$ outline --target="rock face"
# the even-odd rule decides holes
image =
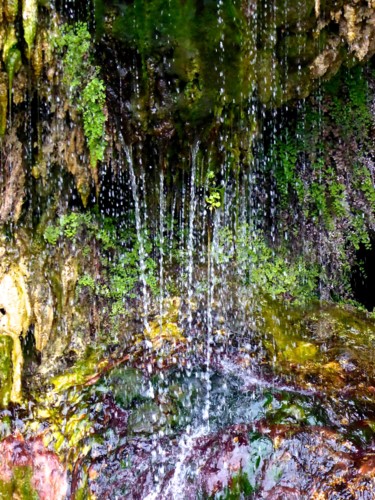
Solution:
[[[0,304],[2,312],[0,326],[0,334],[12,338],[13,342],[12,353],[12,363],[13,367],[12,376],[12,387],[10,399],[15,402],[19,402],[21,398],[21,381],[23,358],[20,340],[21,336],[26,334],[31,322],[31,309],[30,298],[27,289],[25,278],[27,272],[25,267],[22,263],[18,268],[14,264],[4,275],[3,272],[0,282]]]
[[[67,476],[66,471],[55,454],[47,450],[44,446],[41,439],[25,440],[19,435],[17,436],[11,436],[1,442],[0,457],[0,495],[4,498],[12,498],[50,500],[65,500],[68,489]]]
[[[3,370],[1,376],[5,378],[2,390],[2,398],[5,405],[10,401],[20,403],[22,396],[22,376],[25,354],[24,350],[29,334],[33,340],[35,353],[39,359],[40,371],[47,372],[54,367],[55,362],[69,345],[78,351],[84,349],[82,339],[88,329],[86,319],[82,320],[81,313],[77,310],[76,291],[78,276],[78,256],[68,255],[60,263],[55,261],[53,273],[49,276],[44,273],[50,259],[40,246],[32,249],[23,246],[25,234],[20,234],[18,241],[22,244],[18,247],[11,243],[3,241],[0,251],[2,256],[0,267],[0,339],[5,349]],[[11,363],[6,360],[10,349]],[[12,387],[9,392],[5,388],[8,383]]]

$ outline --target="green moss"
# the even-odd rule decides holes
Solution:
[[[36,36],[38,16],[38,0],[22,0],[22,14],[23,22],[24,38],[26,42],[27,46],[26,55],[30,59],[35,37]]]
[[[140,371],[132,368],[121,368],[116,369],[111,372],[107,380],[111,387],[116,400],[122,407],[127,408],[136,400],[140,401],[144,401],[148,386],[148,385],[144,377]]]
[[[33,473],[31,467],[25,466],[17,466],[12,469],[12,478],[8,483],[0,479],[0,498],[4,500],[12,498],[17,498],[21,500],[38,500],[39,496],[32,486],[31,482]]]
[[[50,382],[54,387],[54,392],[60,393],[72,387],[85,384],[88,379],[98,373],[100,366],[99,360],[101,356],[101,352],[89,347],[82,359],[77,362],[72,369],[68,370],[64,373],[51,378]]]
[[[256,70],[258,87],[257,88],[260,101],[265,104],[279,105],[282,101],[279,65],[275,54],[271,50],[267,50],[259,52],[258,57],[257,72]]]
[[[268,334],[264,342],[271,355],[278,359],[278,363],[291,363],[299,365],[304,365],[310,361],[317,361],[320,359],[318,347],[307,338],[302,337],[301,333],[301,329],[299,325],[301,320],[300,315],[302,310],[296,309],[288,312],[283,304],[279,304],[273,301],[262,301],[261,314],[263,324],[260,326]]]
[[[8,75],[9,89],[9,100],[11,104],[11,95],[13,84],[13,80],[16,73],[20,70],[22,63],[21,53],[17,45],[13,45],[9,50],[5,62]]]
[[[8,99],[8,77],[5,72],[1,72],[0,75],[0,137],[3,137],[6,131],[7,121]]]
[[[12,361],[13,343],[13,339],[8,336],[0,335],[0,406],[6,407],[10,401],[12,386],[13,379],[12,374],[12,367],[13,369]]]
[[[13,24],[15,21],[19,11],[19,0],[6,0],[4,3],[4,13],[9,24]]]

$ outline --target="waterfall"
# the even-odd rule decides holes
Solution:
[[[196,185],[197,163],[197,156],[199,149],[199,141],[197,140],[194,144],[191,150],[191,168],[190,187],[189,210],[189,224],[188,229],[187,252],[188,256],[187,271],[187,287],[188,315],[189,335],[191,335],[192,317],[192,302],[194,290],[193,287],[193,281],[194,261],[193,257],[194,249],[194,224],[196,212],[196,206],[197,202],[196,197]]]
[[[150,330],[148,319],[148,317],[150,310],[150,300],[147,285],[146,274],[147,270],[146,265],[146,261],[147,255],[144,246],[144,238],[142,221],[141,216],[141,210],[140,201],[138,193],[137,182],[135,174],[131,149],[125,143],[121,133],[120,132],[120,137],[127,161],[129,169],[131,184],[131,188],[134,202],[136,230],[139,247],[140,278],[142,285],[143,298],[142,302],[143,306],[143,320],[146,333]]]
[[[88,1],[0,0],[0,498],[121,498],[155,500],[223,498],[374,498],[375,402],[375,291],[375,143],[375,1],[265,0],[138,0]]]

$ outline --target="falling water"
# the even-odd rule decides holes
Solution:
[[[165,292],[164,285],[165,287],[164,278],[164,253],[165,235],[164,237],[165,229],[165,204],[164,181],[164,170],[162,165],[160,170],[159,193],[159,259],[159,279],[160,295],[159,304],[160,324],[160,328],[162,328],[163,302]]]
[[[128,164],[130,176],[132,193],[134,202],[136,230],[139,247],[140,278],[142,285],[143,298],[142,302],[143,306],[143,318],[145,330],[147,333],[150,329],[148,319],[150,307],[150,300],[147,286],[146,273],[146,261],[147,255],[144,246],[144,239],[143,228],[141,218],[141,211],[136,178],[134,170],[132,153],[129,147],[125,143],[121,133],[119,134]]]
[[[189,226],[187,244],[187,256],[188,260],[187,265],[187,296],[189,335],[191,335],[192,315],[192,310],[193,306],[192,302],[194,290],[193,285],[194,257],[194,238],[196,207],[197,202],[196,195],[196,184],[197,162],[197,156],[199,149],[199,141],[197,139],[191,149],[191,167],[190,188],[189,211]]]

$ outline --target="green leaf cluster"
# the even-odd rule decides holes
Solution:
[[[207,190],[208,188],[208,193],[205,199],[208,208],[211,212],[216,209],[222,207],[223,190],[216,182],[215,178],[216,178],[215,174],[213,170],[209,170],[207,173],[206,180],[208,185]]]
[[[74,239],[77,235],[78,231],[84,227],[88,228],[89,230],[93,230],[95,226],[92,215],[90,213],[72,212],[59,218],[58,225],[50,225],[46,227],[43,234],[44,240],[48,243],[53,246],[57,244],[60,237],[64,236],[70,239]]]
[[[336,124],[340,129],[341,134],[343,138],[347,139],[352,136],[356,136],[364,142],[369,139],[370,128],[373,120],[369,103],[369,95],[368,82],[365,75],[365,69],[358,65],[345,73],[344,77],[341,71],[331,83],[326,86],[327,92],[331,94],[332,100],[329,111]]]
[[[56,41],[56,46],[62,54],[64,76],[63,80],[68,89],[72,104],[77,106],[83,117],[84,131],[90,153],[90,163],[94,169],[98,162],[103,160],[107,142],[105,135],[105,124],[106,120],[105,109],[106,98],[104,81],[99,77],[99,68],[94,65],[92,56],[93,48],[91,37],[86,23],[79,22],[73,25],[64,25],[60,36]]]
[[[96,76],[90,80],[83,90],[82,97],[82,101],[80,108],[83,114],[84,130],[90,152],[90,162],[93,167],[95,167],[98,161],[103,161],[106,146],[105,133],[105,127],[106,117],[103,111],[105,104],[105,87],[103,81]]]
[[[267,243],[263,234],[252,230],[248,225],[244,224],[238,228],[236,237],[229,228],[225,228],[219,232],[213,256],[217,264],[234,264],[239,271],[244,285],[260,293],[275,298],[286,294],[294,298],[300,303],[306,302],[316,296],[319,274],[319,267],[310,263],[302,256],[295,257],[290,254],[286,248],[272,248]]]
[[[52,246],[57,245],[60,239],[65,237],[71,240],[83,238],[86,244],[91,246],[94,240],[100,247],[100,252],[104,274],[101,280],[87,273],[83,274],[78,281],[79,288],[86,288],[97,295],[110,300],[112,304],[112,315],[124,314],[126,301],[137,296],[141,281],[142,274],[140,256],[140,243],[134,226],[124,229],[117,227],[115,220],[109,217],[102,217],[90,212],[72,212],[61,217],[56,224],[47,226],[43,235],[45,241]],[[154,297],[160,292],[157,278],[157,264],[152,256],[158,242],[150,237],[145,230],[142,235],[145,269],[143,273],[148,288]]]

